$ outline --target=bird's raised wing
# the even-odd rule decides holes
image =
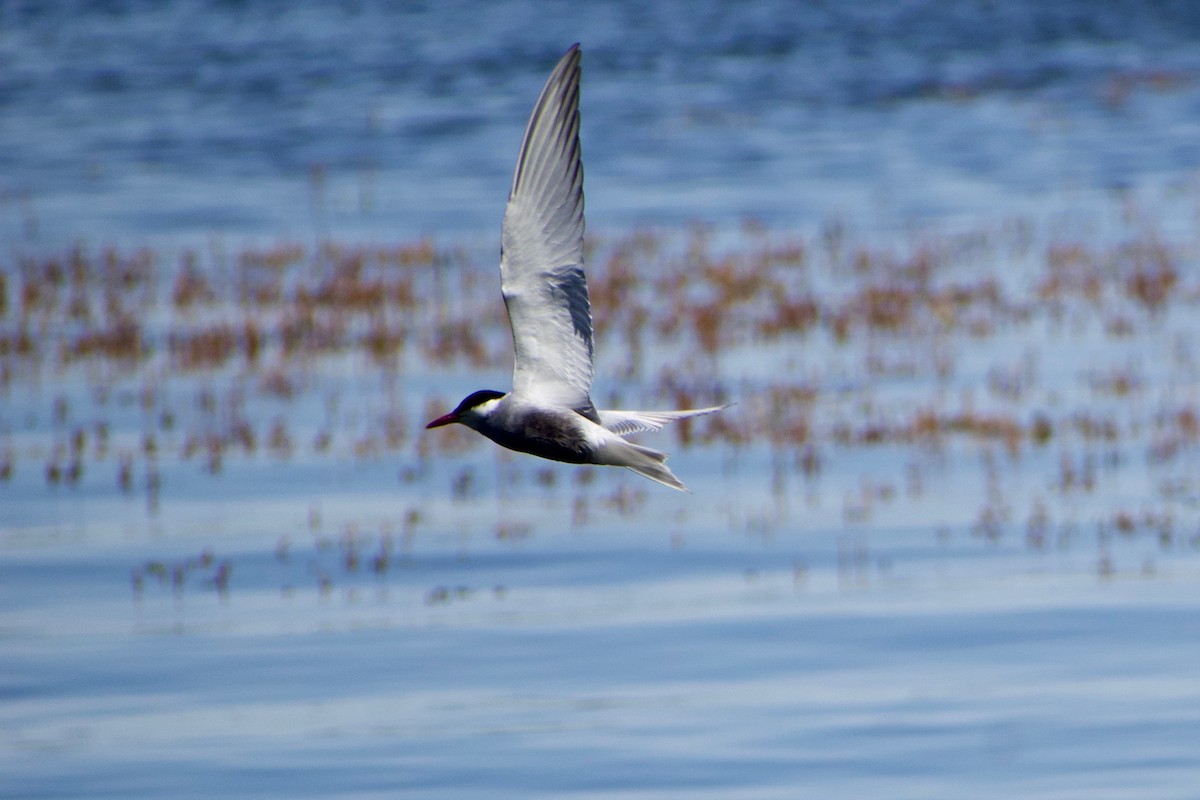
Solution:
[[[594,412],[590,399],[593,347],[590,306],[583,268],[584,206],[579,127],[580,50],[576,44],[563,56],[548,79],[533,110],[522,143],[502,228],[501,285],[511,324],[515,350],[513,393],[528,399]]]

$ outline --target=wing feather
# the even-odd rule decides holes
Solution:
[[[597,412],[600,425],[611,432],[623,437],[643,432],[654,432],[675,421],[713,413],[728,408],[727,404],[703,409],[668,411],[633,411],[601,410]]]
[[[579,136],[580,50],[576,44],[562,57],[545,84],[532,113],[521,146],[502,229],[501,286],[511,324],[515,353],[513,393],[528,399],[591,410],[593,342],[591,312],[583,266],[584,211],[583,174]]]

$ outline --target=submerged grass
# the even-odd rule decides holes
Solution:
[[[737,510],[749,530],[782,525],[803,513],[779,511],[794,493],[810,508],[823,492],[844,498],[842,524],[868,527],[880,509],[921,503],[959,467],[980,473],[977,511],[967,529],[990,541],[1024,525],[1029,547],[1044,547],[1056,525],[1151,532],[1161,542],[1195,541],[1177,529],[1200,524],[1185,504],[1200,440],[1196,392],[1200,363],[1194,352],[1200,285],[1196,243],[1133,227],[1106,241],[1079,241],[1024,220],[956,233],[919,232],[889,244],[861,241],[844,225],[830,224],[808,236],[749,224],[730,235],[699,225],[683,230],[642,230],[588,240],[588,269],[599,356],[596,395],[600,405],[681,407],[736,400],[734,409],[675,427],[675,447],[701,450],[735,473],[744,453],[770,452],[771,510]],[[91,481],[101,493],[144,494],[152,513],[161,501],[164,476],[191,466],[217,480],[233,461],[395,461],[400,484],[423,486],[431,480],[430,459],[465,460],[448,484],[420,490],[466,500],[480,493],[472,463],[483,439],[455,427],[428,436],[419,425],[456,402],[444,385],[481,373],[505,383],[512,346],[491,258],[425,238],[390,245],[280,243],[271,247],[168,254],[114,247],[10,258],[0,277],[0,484],[32,490],[22,475],[41,474],[42,491],[70,492]],[[645,503],[645,489],[598,498],[579,480],[570,507],[576,528],[601,509],[634,519]],[[549,492],[557,491],[553,467],[507,460],[502,467]],[[492,527],[499,538],[516,541],[532,533],[529,525],[500,516]],[[1145,471],[1149,492],[1122,492],[1132,470]],[[1122,521],[1188,519],[1165,536],[1163,524]],[[1080,508],[1074,498],[1101,494],[1095,512]],[[873,451],[896,468],[879,478]],[[143,565],[136,573],[139,588],[157,573]],[[384,546],[375,559],[386,567],[391,551]]]

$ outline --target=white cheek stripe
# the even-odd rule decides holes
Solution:
[[[495,398],[486,401],[480,405],[476,406],[474,410],[481,415],[488,415],[498,406],[502,398]]]

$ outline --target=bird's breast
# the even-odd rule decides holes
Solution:
[[[491,430],[484,431],[486,435],[498,444],[511,449],[549,459],[569,463],[591,463],[593,454],[593,449],[583,429],[582,418],[576,412],[569,410],[527,408],[510,409]]]

